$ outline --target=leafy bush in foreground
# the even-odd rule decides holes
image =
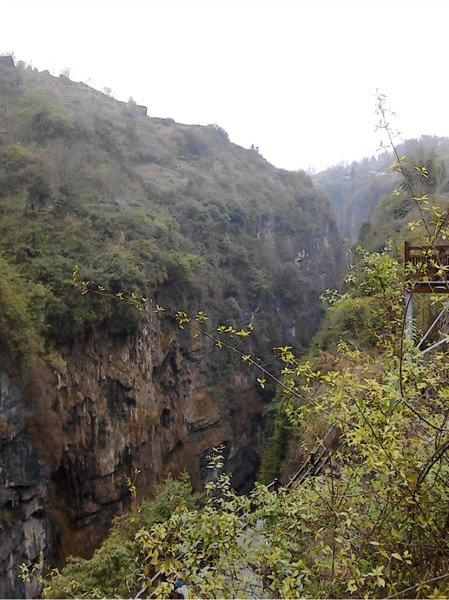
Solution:
[[[289,347],[277,348],[277,356],[282,362],[284,404],[290,422],[313,446],[331,426],[338,436],[338,444],[321,476],[310,477],[300,486],[270,490],[259,483],[249,496],[237,496],[231,487],[229,476],[221,472],[223,464],[218,455],[212,462],[213,481],[207,484],[202,507],[187,505],[184,499],[172,501],[175,508],[161,519],[144,522],[138,511],[125,518],[128,524],[137,519],[138,527],[128,529],[127,536],[117,534],[117,527],[102,548],[102,564],[97,566],[100,550],[91,561],[72,560],[64,570],[52,573],[44,588],[46,597],[90,595],[104,597],[123,592],[123,587],[105,587],[104,580],[120,580],[128,594],[172,598],[174,580],[180,576],[188,585],[192,597],[204,598],[217,597],[446,597],[449,593],[449,556],[446,548],[449,525],[449,361],[443,352],[426,361],[402,337],[401,322],[402,308],[394,279],[397,265],[385,254],[364,254],[351,276],[356,284],[334,302],[337,313],[339,302],[349,306],[361,287],[368,293],[356,297],[359,304],[365,297],[367,314],[378,315],[375,347],[369,352],[358,347],[357,338],[339,342],[336,354],[322,372],[311,362],[297,360]]]

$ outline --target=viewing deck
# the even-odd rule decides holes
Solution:
[[[409,242],[405,242],[405,253],[404,251],[406,273],[408,265],[413,265],[413,271],[407,275],[410,286],[409,291],[413,293],[449,293],[449,245],[427,246],[411,246]]]

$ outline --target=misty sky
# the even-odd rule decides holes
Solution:
[[[0,0],[0,53],[14,52],[16,59],[56,75],[69,68],[71,80],[82,81],[99,90],[110,88],[117,99],[126,100],[132,96],[137,103],[147,105],[150,116],[171,117],[180,123],[217,124],[225,128],[233,142],[243,146],[258,146],[262,155],[274,165],[291,170],[315,168],[316,172],[344,160],[350,162],[376,153],[381,137],[375,130],[376,118],[374,111],[376,88],[387,96],[389,105],[398,114],[394,124],[406,139],[426,134],[449,136],[448,99],[448,0],[201,0]]]

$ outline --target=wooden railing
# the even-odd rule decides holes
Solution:
[[[414,293],[449,293],[449,245],[425,246],[414,246],[409,244],[409,242],[405,242],[404,255],[406,273],[410,286],[410,290]],[[412,265],[412,269],[406,268]]]

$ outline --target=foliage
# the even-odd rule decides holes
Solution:
[[[284,363],[285,391],[290,399],[290,421],[314,437],[322,437],[322,427],[337,422],[340,436],[338,449],[332,456],[325,475],[309,479],[302,486],[270,491],[259,483],[249,496],[236,496],[231,487],[229,477],[221,472],[222,462],[217,456],[211,465],[215,473],[214,482],[208,484],[205,505],[199,509],[179,505],[163,523],[141,526],[132,539],[136,571],[133,579],[128,578],[129,592],[135,595],[141,590],[156,597],[172,597],[174,580],[179,576],[189,585],[192,597],[445,597],[449,590],[447,556],[444,550],[448,524],[447,491],[449,480],[447,429],[448,421],[449,369],[445,354],[426,364],[410,351],[402,367],[402,393],[398,385],[399,356],[390,336],[382,336],[378,353],[372,356],[342,342],[331,370],[321,374],[312,364],[297,361],[289,348],[279,348],[278,353]],[[97,579],[72,591],[58,586],[60,581],[68,582],[70,576],[78,587],[81,574],[70,564],[62,574],[54,574],[46,588],[47,596],[85,594],[106,596]],[[127,542],[115,539],[114,553],[120,553]]]
[[[0,180],[0,191],[2,194],[17,193],[30,181],[35,173],[35,166],[36,160],[31,150],[23,147],[18,143],[7,147],[2,150],[0,160],[1,167]]]
[[[26,209],[28,213],[34,213],[35,209],[42,208],[51,198],[51,190],[49,185],[41,175],[37,175],[31,182],[29,187],[27,197],[27,205]]]
[[[0,256],[0,352],[13,363],[20,361],[28,364],[39,355],[42,349],[42,338],[40,337],[42,326],[40,311],[45,303],[45,291],[43,286],[30,284],[20,277],[19,273]]]
[[[285,410],[285,406],[279,388],[274,398],[265,406],[263,415],[266,425],[264,429],[264,434],[265,442],[261,459],[261,465],[258,480],[262,483],[267,485],[277,478],[281,476],[285,464],[288,448],[288,443],[294,437],[295,441],[298,441],[297,432],[290,424]]]
[[[340,292],[328,290],[320,297],[329,304],[329,310],[321,328],[312,342],[312,348],[316,350],[336,350],[339,341],[356,342],[359,347],[370,348],[376,345],[380,335],[395,335],[402,330],[403,306],[405,290],[405,282],[402,268],[399,263],[388,250],[371,253],[358,246],[355,250],[355,259],[343,281]]]
[[[72,266],[78,263],[83,278],[93,286],[102,285],[115,295],[129,290],[173,309],[183,304],[193,313],[201,308],[213,314],[230,314],[230,304],[239,306],[239,314],[231,315],[238,321],[249,320],[252,314],[266,337],[273,339],[280,328],[283,337],[291,339],[292,330],[287,323],[300,322],[293,335],[295,347],[302,350],[316,329],[320,317],[316,273],[327,272],[330,286],[337,282],[340,269],[338,250],[341,242],[327,199],[304,173],[284,174],[267,163],[261,156],[230,143],[226,132],[217,125],[202,127],[177,124],[173,121],[129,116],[128,105],[65,78],[23,69],[17,79],[5,68],[0,73],[0,88],[3,84],[8,93],[0,98],[0,127],[4,131],[0,153],[0,248],[6,261],[32,283],[44,285],[49,301],[42,315],[44,336],[52,343],[65,343],[88,331],[105,330],[125,336],[139,326],[141,316],[124,304],[105,303],[91,296],[81,304],[69,283]],[[298,253],[315,254],[316,241],[326,238],[326,244],[315,260],[302,264],[295,262]],[[264,340],[255,337],[253,344],[261,348]],[[302,305],[297,302],[298,289],[305,301]],[[277,283],[277,275],[283,278],[281,288]]]
[[[135,561],[140,545],[137,539],[137,533],[144,528],[149,528],[170,518],[174,510],[182,506],[191,511],[196,504],[198,498],[193,494],[187,475],[178,480],[167,479],[165,483],[157,488],[155,498],[151,500],[147,500],[136,506],[132,512],[116,517],[108,537],[100,548],[96,550],[92,558],[84,559],[77,557],[69,557],[67,563],[62,572],[57,569],[51,570],[51,580],[44,585],[44,593],[46,598],[75,598],[84,596],[93,597],[128,597],[131,590],[138,586],[140,573]]]

